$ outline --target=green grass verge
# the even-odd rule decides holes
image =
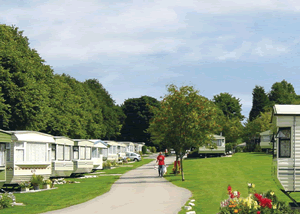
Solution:
[[[282,187],[276,177],[271,173],[272,163],[272,155],[261,153],[237,153],[232,157],[197,159],[185,159],[183,165],[185,181],[181,181],[181,175],[174,176],[168,173],[172,171],[172,166],[169,166],[166,179],[178,186],[188,189],[192,192],[192,198],[196,200],[194,205],[196,205],[193,209],[196,213],[207,214],[217,213],[219,210],[220,202],[228,198],[227,191],[227,186],[231,185],[234,192],[236,190],[241,192],[241,197],[248,197],[248,192],[247,183],[253,183],[256,185],[255,190],[258,192],[266,192],[272,189],[281,201],[290,202],[292,201],[280,191]],[[297,200],[295,201],[300,201],[300,192],[298,193],[291,193],[291,196]],[[184,209],[180,213],[181,214],[185,213]]]
[[[85,202],[109,191],[112,185],[120,176],[105,176],[101,177],[82,179],[71,178],[67,178],[67,180],[75,180],[81,182],[77,184],[72,184],[56,185],[57,189],[46,191],[31,193],[15,193],[16,201],[24,203],[27,206],[16,206],[12,208],[1,210],[1,214],[13,214],[11,213],[34,214],[41,213],[53,210],[60,209],[77,204]],[[109,170],[102,170],[111,173],[122,174],[128,171],[153,161],[152,159],[145,159],[145,160],[131,164],[134,167],[122,167]]]

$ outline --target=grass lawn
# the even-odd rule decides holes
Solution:
[[[167,180],[178,186],[188,189],[192,192],[192,198],[195,199],[195,206],[193,209],[197,213],[206,214],[213,214],[218,213],[220,204],[221,201],[228,198],[227,191],[227,186],[231,184],[233,191],[241,191],[241,197],[248,197],[248,192],[247,183],[253,183],[256,185],[255,190],[258,192],[266,192],[269,190],[273,190],[280,200],[288,202],[292,201],[280,191],[282,187],[276,177],[271,173],[272,159],[272,155],[261,153],[237,153],[230,157],[199,159],[185,159],[183,165],[185,180],[183,183],[181,180],[181,175],[174,176],[170,174],[165,176]],[[297,200],[295,201],[300,201],[300,193],[291,193],[291,196]],[[172,166],[169,166],[168,172],[172,172]],[[184,209],[180,213],[181,214],[185,213]]]
[[[56,185],[57,189],[46,191],[31,193],[15,193],[16,201],[24,203],[27,206],[16,206],[12,208],[1,210],[1,214],[15,213],[30,214],[34,214],[64,208],[73,205],[85,202],[109,191],[112,185],[120,176],[105,176],[101,177],[82,179],[71,178],[67,178],[67,180],[76,180],[82,183],[75,184],[77,183],[70,184]],[[144,159],[143,161],[132,163],[133,167],[119,167],[114,169],[108,170],[104,170],[102,171],[119,174],[122,174],[130,170],[138,167],[153,161],[152,159]]]

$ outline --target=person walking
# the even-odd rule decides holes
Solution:
[[[163,177],[164,171],[163,166],[164,168],[165,163],[165,161],[164,163],[165,158],[162,154],[162,153],[161,151],[157,157],[156,164],[158,161],[158,169],[159,177]]]

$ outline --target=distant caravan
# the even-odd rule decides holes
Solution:
[[[217,156],[221,157],[221,156],[225,155],[225,137],[220,135],[213,135],[213,138],[212,143],[216,144],[217,148],[212,148],[214,147],[208,148],[210,147],[206,148],[205,146],[199,148],[199,152],[198,152],[201,158],[202,157],[213,156]]]

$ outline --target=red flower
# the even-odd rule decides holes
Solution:
[[[188,101],[186,104],[189,105]]]
[[[230,192],[231,194],[232,189],[230,185],[229,185],[227,189],[229,194]]]
[[[261,212],[262,211],[257,211],[257,214],[260,214]]]
[[[234,198],[234,195],[231,191],[230,194],[230,198]]]
[[[237,198],[241,197],[240,196],[240,192],[238,192],[238,194]]]

